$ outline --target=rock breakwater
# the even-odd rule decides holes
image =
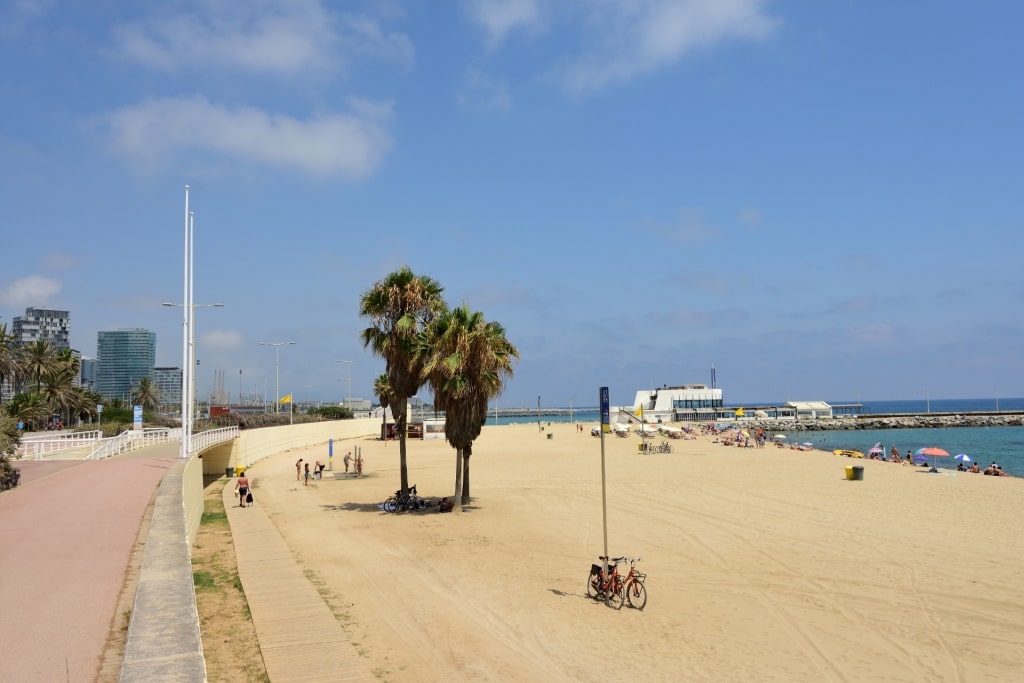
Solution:
[[[772,431],[877,430],[915,428],[984,427],[1013,426],[1024,426],[1024,414],[1018,413],[1006,414],[949,414],[866,416],[805,420],[774,420],[770,419],[742,420],[739,424],[762,426],[766,429]]]

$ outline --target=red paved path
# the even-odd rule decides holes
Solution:
[[[0,634],[5,648],[0,660],[0,681],[92,683],[95,677],[141,521],[160,481],[175,458],[132,458],[69,462],[20,461],[15,465],[22,470],[22,485],[11,491],[0,493]]]

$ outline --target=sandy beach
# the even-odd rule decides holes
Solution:
[[[638,455],[636,438],[605,438],[609,549],[612,555],[643,556],[649,599],[645,610],[613,610],[585,596],[587,570],[602,552],[601,440],[568,424],[485,427],[470,462],[474,501],[465,512],[385,514],[377,506],[398,487],[398,445],[370,439],[335,443],[335,472],[305,486],[295,478],[295,459],[326,460],[327,446],[278,454],[250,468],[258,503],[268,512],[311,579],[321,585],[358,650],[382,680],[594,681],[619,679],[651,681],[1016,681],[1024,664],[1024,539],[1017,526],[1024,480],[946,473],[876,461],[855,461],[866,469],[864,481],[846,481],[844,467],[853,461],[822,452],[725,447],[704,436],[692,441],[672,440],[673,454]],[[409,478],[426,497],[451,496],[454,484],[454,452],[445,441],[409,441]],[[353,444],[363,447],[365,478],[345,478],[341,458]]]

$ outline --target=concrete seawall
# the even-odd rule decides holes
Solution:
[[[141,681],[204,681],[206,676],[191,567],[191,550],[203,511],[203,475],[224,475],[227,468],[246,467],[271,455],[292,449],[324,445],[324,461],[328,461],[327,446],[330,440],[338,442],[364,438],[379,434],[380,422],[372,418],[273,427],[241,431],[237,439],[218,445],[187,461],[177,461],[163,478],[154,501],[154,513],[145,547],[120,675],[122,683]]]

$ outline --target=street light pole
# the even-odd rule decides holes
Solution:
[[[178,304],[164,301],[161,306],[168,307],[182,307],[185,312],[185,332],[183,336],[184,351],[183,356],[182,399],[182,437],[185,444],[182,449],[181,458],[187,458],[189,454],[188,445],[191,441],[195,393],[195,378],[196,370],[195,365],[199,362],[194,360],[195,345],[194,324],[195,308],[204,307],[224,307],[224,303],[204,304]],[[190,299],[191,291],[186,294],[186,300]],[[190,213],[189,230],[191,230],[192,224]]]
[[[272,346],[275,348],[275,392],[276,396],[275,405],[275,413],[279,413],[280,400],[279,385],[279,350],[282,345],[294,345],[297,343],[293,341],[289,341],[287,342],[259,342],[259,345]]]

